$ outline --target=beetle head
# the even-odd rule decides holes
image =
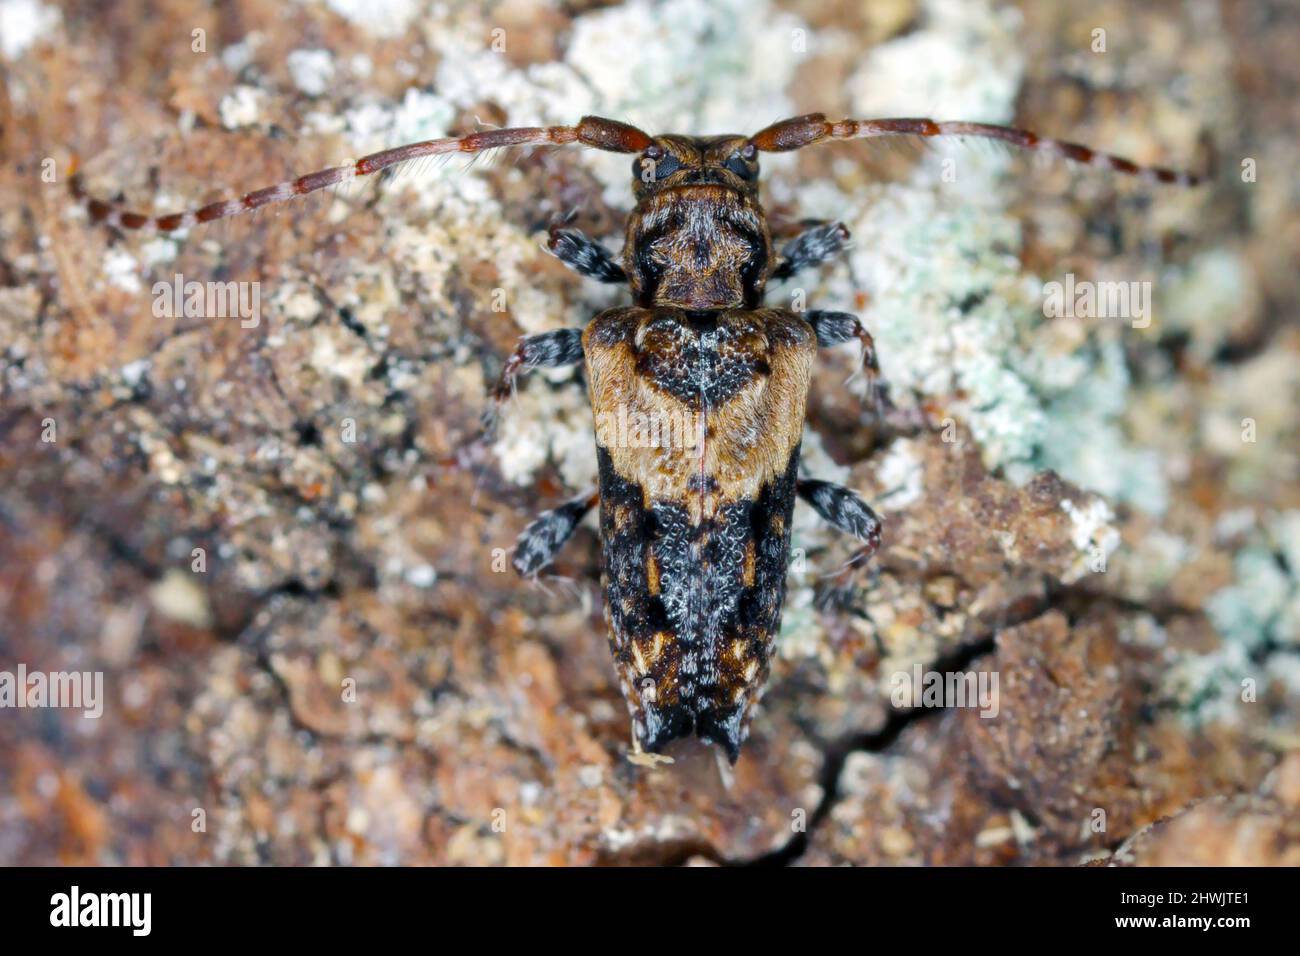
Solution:
[[[746,137],[733,135],[710,137],[693,137],[666,135],[656,138],[636,156],[632,167],[634,193],[639,200],[666,190],[685,190],[698,186],[720,186],[752,197],[756,195],[759,171],[757,150]]]

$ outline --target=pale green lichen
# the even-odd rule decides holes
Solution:
[[[1208,602],[1207,611],[1216,628],[1226,641],[1233,642],[1253,651],[1270,646],[1300,646],[1300,511],[1287,511],[1276,517],[1251,544],[1237,553],[1233,561],[1234,583],[1214,594]]]
[[[1269,349],[1241,363],[1213,367],[1211,389],[1199,408],[1199,438],[1206,452],[1224,461],[1226,466],[1223,485],[1228,494],[1243,500],[1250,500],[1277,482],[1279,476],[1300,474],[1300,448],[1294,440],[1296,409],[1300,404],[1300,376],[1296,376],[1294,355],[1280,349]]]
[[[1198,359],[1207,362],[1238,325],[1240,317],[1255,309],[1255,287],[1249,273],[1249,267],[1239,251],[1216,247],[1201,253],[1185,269],[1171,275],[1171,282],[1159,284],[1161,293],[1157,318],[1163,331],[1186,331],[1190,338],[1190,347]]]
[[[1211,596],[1207,603],[1207,614],[1224,642],[1209,654],[1182,655],[1170,667],[1162,688],[1163,696],[1176,702],[1192,722],[1235,721],[1239,704],[1257,700],[1265,685],[1275,680],[1294,693],[1300,693],[1300,660],[1294,652],[1300,648],[1300,511],[1286,511],[1267,522],[1233,558],[1234,582]]]
[[[1128,444],[1121,422],[1128,403],[1135,401],[1121,343],[1115,339],[1101,343],[1093,354],[1096,362],[1089,364],[1079,352],[1071,356],[1073,375],[1061,373],[1058,366],[1040,375],[1041,365],[1024,372],[1043,401],[1047,424],[1031,459],[1035,466],[1054,469],[1077,484],[1117,501],[1125,501],[1156,515],[1165,511],[1168,495],[1163,464],[1157,452]]]
[[[830,188],[800,189],[805,213],[845,219],[856,241],[847,265],[832,271],[820,297],[843,304],[861,290],[873,296],[866,318],[877,340],[884,375],[898,395],[946,396],[952,413],[968,423],[987,463],[1018,482],[1047,467],[1088,489],[1159,514],[1167,503],[1164,470],[1156,453],[1130,444],[1122,420],[1134,397],[1117,330],[1100,330],[1062,350],[1043,327],[1042,279],[1022,272],[1020,223],[1004,211],[1015,181],[1007,155],[958,145],[928,151],[908,183],[867,189],[852,198]],[[856,115],[923,114],[998,122],[1012,121],[1022,65],[1016,14],[993,15],[986,5],[931,0],[921,29],[872,51],[851,81]]]

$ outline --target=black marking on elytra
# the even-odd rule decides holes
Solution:
[[[687,480],[687,490],[694,493],[712,493],[718,491],[719,483],[714,475],[698,472],[694,472]]]
[[[650,635],[667,628],[668,622],[662,601],[650,594],[647,582],[646,561],[648,543],[661,536],[660,520],[671,516],[658,516],[644,508],[641,488],[617,475],[606,447],[597,446],[600,493],[600,520],[608,614],[611,628],[611,643],[615,658],[621,660],[626,657],[626,637]]]
[[[674,310],[660,309],[642,329],[637,354],[637,372],[646,380],[694,410],[719,407],[757,378],[769,375],[771,370],[766,359],[740,347],[743,338],[757,334],[757,326],[752,323],[719,322],[717,313],[705,312],[684,313]]]
[[[799,453],[797,446],[783,475],[762,489],[756,499],[727,504],[712,518],[693,525],[684,504],[658,501],[646,510],[642,489],[615,473],[608,451],[598,448],[601,488],[601,520],[612,651],[622,673],[635,666],[635,645],[652,642],[656,634],[671,633],[672,643],[637,681],[653,680],[655,700],[642,700],[642,747],[652,752],[693,731],[707,741],[719,743],[734,763],[746,731],[743,720],[747,705],[766,677],[772,641],[780,626]],[[744,663],[730,659],[738,640],[758,667],[751,683],[743,680]],[[653,559],[657,567],[658,593],[653,595],[647,582],[647,562]],[[746,563],[752,560],[752,576],[747,584]]]

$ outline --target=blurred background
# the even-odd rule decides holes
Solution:
[[[60,3],[0,0],[0,671],[102,673],[103,716],[66,709],[0,709],[0,864],[1300,864],[1300,488],[1297,483],[1298,9],[1288,2],[999,3],[971,0],[426,3],[422,0]],[[425,167],[179,237],[125,235],[92,225],[67,188],[74,155],[92,194],[158,213],[198,206],[399,143],[502,125],[568,124],[591,112],[667,133],[747,132],[810,111],[1012,123],[1149,163],[1211,172],[1198,189],[1163,187],[978,143],[846,143],[764,158],[765,202],[783,233],[807,219],[842,219],[855,239],[843,259],[770,290],[769,302],[856,311],[874,333],[894,412],[874,415],[846,346],[820,356],[803,440],[806,474],[852,485],[886,518],[885,545],[869,569],[836,576],[853,547],[799,507],[780,654],[750,742],[730,772],[693,740],[655,770],[628,763],[629,725],[606,646],[595,525],[585,523],[549,573],[533,584],[508,571],[508,551],[527,522],[595,481],[592,421],[579,371],[530,377],[490,443],[478,438],[487,390],[519,335],[579,324],[623,298],[572,274],[540,248],[547,225],[564,217],[617,251],[631,198],[627,157],[553,148]],[[895,706],[895,675],[930,671],[996,674],[999,709]],[[1049,283],[1136,282],[1152,296],[1146,317],[1048,317]],[[258,319],[166,313],[154,284],[183,281],[256,283]]]

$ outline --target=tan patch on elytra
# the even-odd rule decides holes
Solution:
[[[617,475],[641,488],[646,508],[659,501],[685,504],[690,521],[696,526],[730,503],[756,499],[761,489],[783,475],[801,438],[812,359],[816,349],[815,338],[806,322],[795,314],[773,309],[722,312],[718,320],[757,329],[731,347],[767,364],[770,374],[756,375],[707,417],[704,446],[641,448],[620,441],[615,429],[622,408],[626,419],[688,422],[695,412],[638,371],[635,338],[641,326],[656,319],[656,310],[628,308],[607,311],[586,327],[583,339],[591,401],[596,415],[598,443],[607,450]],[[690,490],[690,478],[703,475],[717,483],[713,494]]]
[[[660,573],[658,561],[653,554],[648,554],[646,565],[648,591],[651,596],[657,596],[660,591]]]
[[[756,550],[755,541],[751,538],[746,544],[742,574],[742,582],[745,587],[752,587],[755,581],[756,567]]]

